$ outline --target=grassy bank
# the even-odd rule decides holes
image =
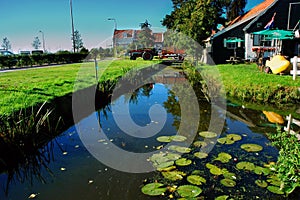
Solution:
[[[288,75],[281,75],[267,74],[259,71],[256,64],[248,64],[234,65],[228,64],[230,65],[219,65],[215,67],[209,66],[203,66],[199,69],[205,70],[209,70],[217,68],[221,76],[226,91],[226,95],[230,98],[234,98],[238,99],[243,102],[254,102],[258,103],[267,104],[266,103],[279,105],[282,104],[292,104],[296,103],[300,101],[300,77],[293,82],[292,76]]]
[[[27,108],[46,101],[50,101],[54,99],[71,93],[77,90],[85,88],[95,84],[96,84],[94,63],[81,63],[79,64],[72,64],[46,68],[38,68],[19,71],[0,73],[0,115],[7,116],[14,112],[19,110],[22,108]],[[134,68],[140,68],[154,64],[150,61],[143,61],[117,60],[115,61],[102,61],[98,63],[99,70],[98,71],[98,76],[100,81],[107,80],[111,80],[115,79],[123,74],[127,71]],[[80,82],[74,90],[74,85],[75,81]],[[80,70],[80,77],[78,77],[78,73]]]

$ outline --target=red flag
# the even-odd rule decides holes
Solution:
[[[268,22],[264,28],[265,29],[269,29],[273,27],[275,15],[276,15],[276,11],[273,15],[273,16],[269,22]]]

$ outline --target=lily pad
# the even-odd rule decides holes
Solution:
[[[167,172],[162,172],[162,174],[164,177],[165,178],[172,181],[182,180],[185,175],[186,177],[186,173],[179,171],[169,171]]]
[[[181,166],[187,166],[193,163],[192,162],[192,161],[186,158],[181,158],[175,161],[176,165]]]
[[[217,167],[214,167],[210,169],[210,173],[214,175],[219,175],[223,174],[223,173],[222,169],[221,169]]]
[[[200,159],[202,159],[208,157],[208,154],[203,152],[198,152],[194,153],[194,156]]]
[[[173,153],[169,153],[166,155],[166,159],[167,157],[168,159],[173,161],[178,160],[181,156],[181,155]]]
[[[230,134],[226,135],[226,137],[219,138],[217,141],[222,144],[226,144],[228,145],[233,144],[237,141],[241,140],[242,138],[240,135],[236,134]]]
[[[230,172],[223,172],[223,174],[224,178],[228,179],[235,180],[237,179],[235,174]]]
[[[156,167],[158,169],[167,168],[173,165],[174,165],[174,161],[167,161],[169,162],[165,162],[158,165],[154,165],[154,167]]]
[[[281,182],[279,178],[275,175],[272,176],[271,175],[267,181],[268,182],[272,185],[277,186],[281,186]]]
[[[168,149],[174,151],[176,151],[180,153],[188,153],[192,150],[190,148],[186,147],[179,146],[175,145],[171,145]]]
[[[207,145],[207,143],[203,141],[196,141],[192,144],[196,147],[200,147],[198,148],[202,147],[206,147]]]
[[[178,194],[182,197],[190,198],[197,197],[200,193],[201,195],[202,189],[196,186],[192,185],[181,185],[183,186],[179,186],[177,190]]]
[[[222,185],[223,185],[227,187],[235,187],[236,186],[236,182],[234,180],[228,179],[224,178],[226,179],[223,179],[220,181]]]
[[[223,196],[218,196],[218,197],[214,199],[216,200],[226,200],[230,197],[227,195],[221,195]]]
[[[183,142],[187,140],[188,139],[184,136],[178,135],[174,135],[176,136],[171,136],[171,140],[177,142]]]
[[[176,166],[168,166],[170,167],[161,168],[157,168],[158,171],[163,172],[171,171],[176,169]]]
[[[240,146],[242,147],[241,148],[246,151],[249,152],[258,152],[263,150],[263,147],[259,145],[255,144],[244,144]]]
[[[198,175],[191,175],[187,177],[187,181],[192,184],[195,185],[203,185],[201,184],[206,183],[206,179]]]
[[[270,170],[270,169],[258,166],[256,166],[254,172],[255,174],[260,175],[264,174],[265,175],[269,175],[271,171]]]
[[[156,139],[156,140],[160,142],[163,142],[168,143],[172,141],[172,138],[169,136],[161,136]]]
[[[247,162],[241,162],[237,163],[236,167],[241,170],[246,170],[251,171],[255,170],[255,165],[253,163]]]
[[[271,192],[276,194],[280,194],[281,195],[285,193],[281,190],[280,189],[279,187],[273,186],[268,186],[267,189]]]
[[[146,185],[141,189],[142,193],[143,193],[150,196],[157,196],[161,195],[168,190],[167,189],[166,187],[161,187],[165,185],[161,183],[151,183]]]
[[[230,154],[223,152],[221,153],[219,153],[217,158],[213,159],[216,160],[221,161],[223,163],[228,163],[232,157]]]
[[[212,165],[214,164],[207,163],[206,166],[209,170],[210,169],[217,167],[218,166]]]
[[[264,188],[268,186],[268,183],[266,181],[262,180],[256,180],[255,183],[257,185],[260,187]]]
[[[204,132],[200,132],[199,135],[205,138],[213,138],[217,137],[217,133],[206,131],[202,131]]]

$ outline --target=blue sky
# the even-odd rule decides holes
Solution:
[[[31,44],[37,35],[42,43],[42,33],[38,32],[41,30],[44,34],[45,38],[45,45],[47,50],[54,52],[61,49],[68,50],[72,50],[71,33],[70,0],[0,0],[0,17],[1,21],[0,32],[0,41],[1,45],[4,37],[7,37],[11,43],[14,52],[21,50],[32,50]],[[109,18],[115,18],[117,23],[117,29],[123,29],[130,28],[139,29],[139,23],[143,22],[147,19],[154,30],[161,31],[165,28],[160,24],[165,15],[171,13],[172,9],[172,4],[171,0],[113,0],[73,0],[73,13],[75,29],[79,31],[83,40],[84,46],[89,49],[100,46],[107,47],[111,44],[110,39],[112,35],[114,27],[114,22],[106,20]],[[249,2],[247,9],[262,1],[263,0],[248,0]]]

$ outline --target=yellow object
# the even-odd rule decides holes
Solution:
[[[291,63],[287,60],[286,60],[284,56],[279,55],[275,55],[270,61],[268,59],[266,62],[266,66],[271,68],[273,74],[283,73],[288,71],[291,70]]]
[[[263,111],[263,112],[266,116],[269,122],[279,124],[283,124],[284,122],[284,120],[282,116],[274,112],[267,111]]]

